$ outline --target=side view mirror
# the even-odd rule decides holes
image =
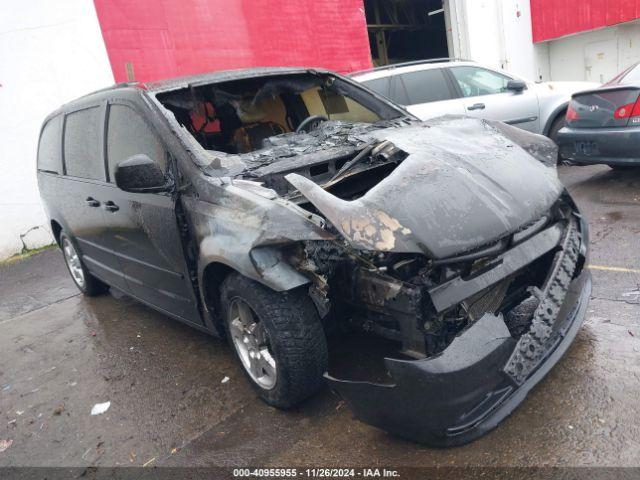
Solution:
[[[526,83],[524,81],[518,80],[509,80],[507,84],[506,89],[512,91],[519,92],[523,91],[526,87]]]
[[[115,180],[117,187],[124,191],[136,193],[153,193],[166,191],[168,187],[164,174],[160,167],[151,159],[147,155],[141,154],[137,154],[126,159],[118,163],[115,170]]]

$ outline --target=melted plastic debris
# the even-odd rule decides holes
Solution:
[[[371,132],[415,124],[421,122],[408,118],[389,121],[382,121],[374,123],[356,123],[340,121],[327,121],[311,132],[290,132],[270,137],[263,141],[263,148],[244,154],[228,154],[221,152],[207,152],[208,157],[214,159],[205,171],[209,174],[215,176],[227,175],[232,177],[240,175],[251,177],[251,172],[261,167],[298,156],[335,148],[341,148],[354,151],[371,140]]]

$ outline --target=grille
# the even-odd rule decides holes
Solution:
[[[470,320],[475,321],[482,317],[486,313],[494,314],[500,307],[504,299],[508,289],[513,279],[508,278],[482,291],[462,302],[463,307],[469,316]]]

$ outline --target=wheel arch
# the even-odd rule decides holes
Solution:
[[[222,284],[229,275],[236,273],[251,280],[255,281],[276,292],[289,291],[309,283],[311,281],[288,265],[278,260],[273,267],[262,268],[265,260],[261,253],[266,253],[266,261],[274,259],[271,255],[274,251],[268,247],[263,251],[259,248],[252,250],[252,255],[246,256],[252,260],[246,265],[240,264],[234,265],[221,257],[213,257],[201,267],[199,278],[201,297],[207,311],[217,330],[221,331],[222,322],[220,316],[221,307],[220,302],[220,289]]]
[[[230,275],[234,273],[240,273],[239,271],[225,263],[217,261],[212,261],[203,268],[201,275],[201,293],[204,304],[211,317],[218,332],[224,336],[224,328],[221,319],[220,289],[225,279]]]
[[[60,246],[60,238],[62,231],[62,226],[55,220],[51,220],[50,223],[51,230],[54,237],[55,242]]]
[[[554,122],[558,119],[560,115],[566,114],[569,104],[569,102],[564,102],[555,108],[548,117],[542,132],[543,136],[548,136],[550,129]]]

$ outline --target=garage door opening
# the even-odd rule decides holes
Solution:
[[[365,0],[365,8],[368,30],[373,62],[375,66],[427,59],[449,57],[445,20],[445,11],[442,0]]]

